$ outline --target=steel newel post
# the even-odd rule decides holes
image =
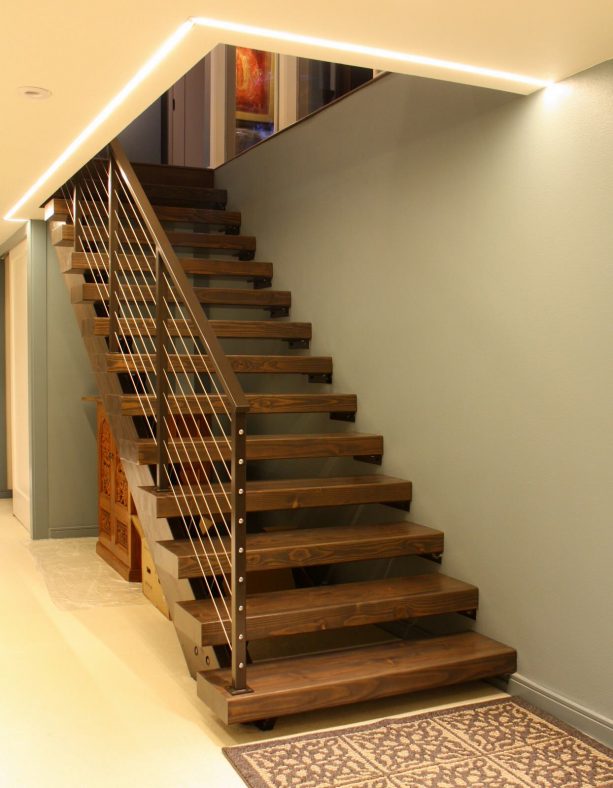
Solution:
[[[109,163],[108,194],[109,195],[108,246],[109,270],[108,274],[109,284],[109,348],[111,352],[119,352],[118,330],[119,308],[118,297],[119,293],[118,282],[118,239],[117,235],[118,223],[117,169],[114,160],[111,156]]]
[[[234,409],[232,414],[231,437],[232,452],[231,469],[232,484],[231,489],[231,502],[232,506],[231,521],[231,637],[232,661],[232,686],[230,691],[236,693],[249,691],[246,675],[247,659],[246,606],[246,410]]]
[[[168,390],[168,382],[165,372],[166,362],[168,323],[168,286],[161,253],[158,247],[156,251],[156,317],[155,321],[156,337],[156,431],[157,452],[156,461],[156,488],[160,491],[169,489],[168,458],[167,402]]]
[[[73,193],[73,210],[74,248],[75,252],[80,251],[81,237],[81,208],[80,204],[81,196],[81,189],[79,181],[75,181]]]

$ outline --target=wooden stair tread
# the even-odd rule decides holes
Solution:
[[[136,174],[141,182],[168,184],[179,186],[192,186],[207,188],[212,188],[214,184],[214,169],[180,165],[176,165],[134,162],[132,165]]]
[[[360,476],[249,481],[246,486],[246,511],[264,511],[373,503],[385,503],[408,509],[412,491],[411,482],[380,474]],[[230,492],[230,486],[214,484],[204,490],[188,486],[176,487],[172,490],[161,492],[152,487],[143,487],[155,500],[157,518],[165,518],[207,510],[207,506],[214,512],[230,510],[226,497]]]
[[[311,323],[302,323],[273,320],[209,320],[209,325],[219,338],[242,338],[265,339],[310,340],[312,333]],[[155,336],[155,323],[153,319],[132,318],[121,318],[120,325],[127,334],[134,332],[140,335],[145,334]],[[171,332],[177,334],[188,335],[196,329],[193,321],[177,320],[170,323]],[[94,319],[93,332],[96,336],[108,336],[110,322],[108,317],[98,317]]]
[[[354,414],[357,409],[357,397],[352,394],[246,394],[250,414],[317,413],[337,413]],[[211,394],[172,397],[170,403],[171,413],[201,413],[205,414],[226,412],[226,398]],[[125,394],[114,398],[118,407],[124,415],[143,415],[143,410],[148,414],[155,414],[156,397],[148,395]]]
[[[201,304],[209,305],[260,308],[258,309],[279,308],[289,309],[291,305],[291,292],[265,289],[216,288],[210,287],[194,287],[193,291]],[[73,303],[88,302],[98,302],[108,300],[108,285],[99,283],[84,283],[76,286],[73,292]],[[121,302],[140,302],[155,303],[155,288],[151,285],[130,285],[122,283],[119,297]],[[169,300],[182,300],[173,288]]]
[[[191,186],[179,186],[172,184],[164,184],[144,181],[142,185],[145,192],[152,205],[179,206],[194,207],[198,208],[209,207],[217,209],[225,209],[227,201],[227,194],[226,190],[207,187]]]
[[[425,574],[409,577],[390,578],[309,588],[299,588],[248,595],[246,607],[247,617],[246,636],[248,640],[351,626],[359,626],[434,615],[475,610],[478,604],[478,588],[442,574]],[[230,601],[203,599],[180,602],[175,606],[174,619],[179,629],[198,645],[224,644],[230,621],[229,615]],[[218,612],[223,616],[220,623]]]
[[[178,261],[186,274],[224,278],[245,278],[259,283],[271,280],[273,275],[273,263],[250,261],[241,261],[234,258],[217,260],[204,258],[177,257]],[[104,253],[82,252],[73,252],[70,256],[67,266],[63,269],[63,273],[81,273],[90,271],[99,272],[108,272],[108,254]],[[119,260],[122,271],[138,271],[147,273],[155,270],[155,261],[153,257],[140,255],[130,255],[129,257],[121,256]]]
[[[264,460],[354,456],[380,457],[383,453],[383,437],[379,435],[349,432],[286,434],[264,434],[248,436],[246,441],[247,449],[246,460]],[[210,438],[193,436],[180,438],[171,438],[168,442],[169,458],[171,462],[186,461],[231,460],[231,448],[226,443]],[[156,463],[157,445],[155,439],[142,439],[132,442],[123,442],[120,447],[122,459],[147,465]]]
[[[439,554],[443,552],[444,537],[443,532],[416,523],[401,522],[360,525],[345,525],[322,528],[301,528],[252,534],[247,534],[247,571],[252,572],[269,569],[284,569],[290,567],[330,564],[407,555]],[[156,554],[160,565],[176,578],[181,579],[202,576],[202,567],[214,573],[230,571],[230,565],[226,558],[230,545],[230,537],[206,536],[202,544],[185,539],[177,539],[158,542],[161,548]],[[204,558],[206,552],[209,556],[208,560]]]
[[[199,225],[212,225],[235,228],[239,227],[241,223],[241,216],[240,212],[203,208],[159,205],[153,208],[159,220],[163,222],[169,222]],[[53,198],[44,205],[44,221],[53,221],[64,222],[71,221],[72,207],[68,200],[61,198]],[[108,209],[106,204],[90,200],[82,200],[80,204],[81,212],[86,215],[99,218],[104,216]],[[125,206],[129,218],[135,217],[134,212],[129,206]]]
[[[227,252],[254,252],[256,247],[255,237],[220,233],[206,233],[170,230],[165,233],[172,245],[185,248],[212,249]],[[120,224],[117,235],[120,244],[136,244],[148,242],[149,236],[144,230],[130,225]],[[51,235],[53,246],[74,246],[74,225],[61,224],[53,228]],[[83,240],[105,244],[108,237],[107,227],[96,225],[82,225],[80,235]]]
[[[440,531],[410,522],[397,522],[296,529],[248,534],[246,547],[247,571],[254,571],[392,557],[403,555],[438,554],[443,552],[444,534]],[[157,552],[158,564],[175,577],[181,579],[201,576],[202,565],[209,572],[209,562],[203,558],[207,552],[214,573],[230,571],[230,566],[226,558],[230,545],[229,537],[219,538],[206,536],[202,544],[188,540],[167,540],[158,543],[161,549]]]
[[[224,669],[198,673],[198,694],[225,723],[243,722],[422,690],[510,673],[516,669],[516,652],[509,647],[475,632],[465,632],[457,634],[414,641],[400,641],[348,650],[259,662],[249,665],[248,684],[252,692],[236,695],[229,694],[230,670]]]
[[[315,375],[332,373],[332,359],[328,357],[302,356],[250,355],[228,355],[227,358],[233,370],[238,373],[252,374],[259,373],[284,374],[302,374]],[[112,372],[154,371],[154,356],[133,354],[125,357],[120,353],[107,353],[107,371]],[[169,363],[172,370],[177,372],[188,371],[214,372],[214,367],[207,357],[201,356],[191,356],[170,354]]]

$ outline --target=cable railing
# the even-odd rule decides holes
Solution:
[[[232,692],[247,692],[246,605],[246,418],[249,402],[143,189],[117,139],[109,145],[109,160],[94,159],[62,191],[74,229],[74,250],[83,253],[102,315],[109,320],[109,352],[120,354],[127,374],[123,378],[136,396],[145,426],[156,447],[155,480],[156,491],[172,493],[185,535],[190,543],[232,655]]]

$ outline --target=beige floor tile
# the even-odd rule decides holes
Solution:
[[[0,654],[0,787],[21,786],[43,788],[140,788],[192,788],[232,788],[243,784],[221,753],[221,747],[337,726],[502,695],[486,684],[475,684],[455,689],[389,699],[282,719],[270,734],[247,726],[224,727],[198,699],[171,624],[152,606],[134,598],[123,604],[109,602],[109,585],[105,584],[97,607],[95,590],[88,595],[88,607],[68,606],[50,592],[45,571],[21,525],[11,515],[11,501],[0,501],[0,619],[3,628]],[[82,561],[92,560],[86,553]]]

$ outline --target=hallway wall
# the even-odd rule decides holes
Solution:
[[[293,290],[292,319],[314,321],[313,353],[335,356],[334,391],[358,393],[357,430],[385,434],[384,472],[412,479],[415,488],[411,519],[446,531],[445,572],[478,585],[482,594],[477,629],[518,648],[520,679],[592,714],[613,718],[613,675],[611,477],[613,462],[613,367],[611,363],[613,136],[613,61],[571,78],[557,89],[523,97],[419,78],[389,76],[217,170],[216,185],[229,190],[230,208],[243,210],[243,232],[258,234],[258,259],[275,262],[275,288]]]

